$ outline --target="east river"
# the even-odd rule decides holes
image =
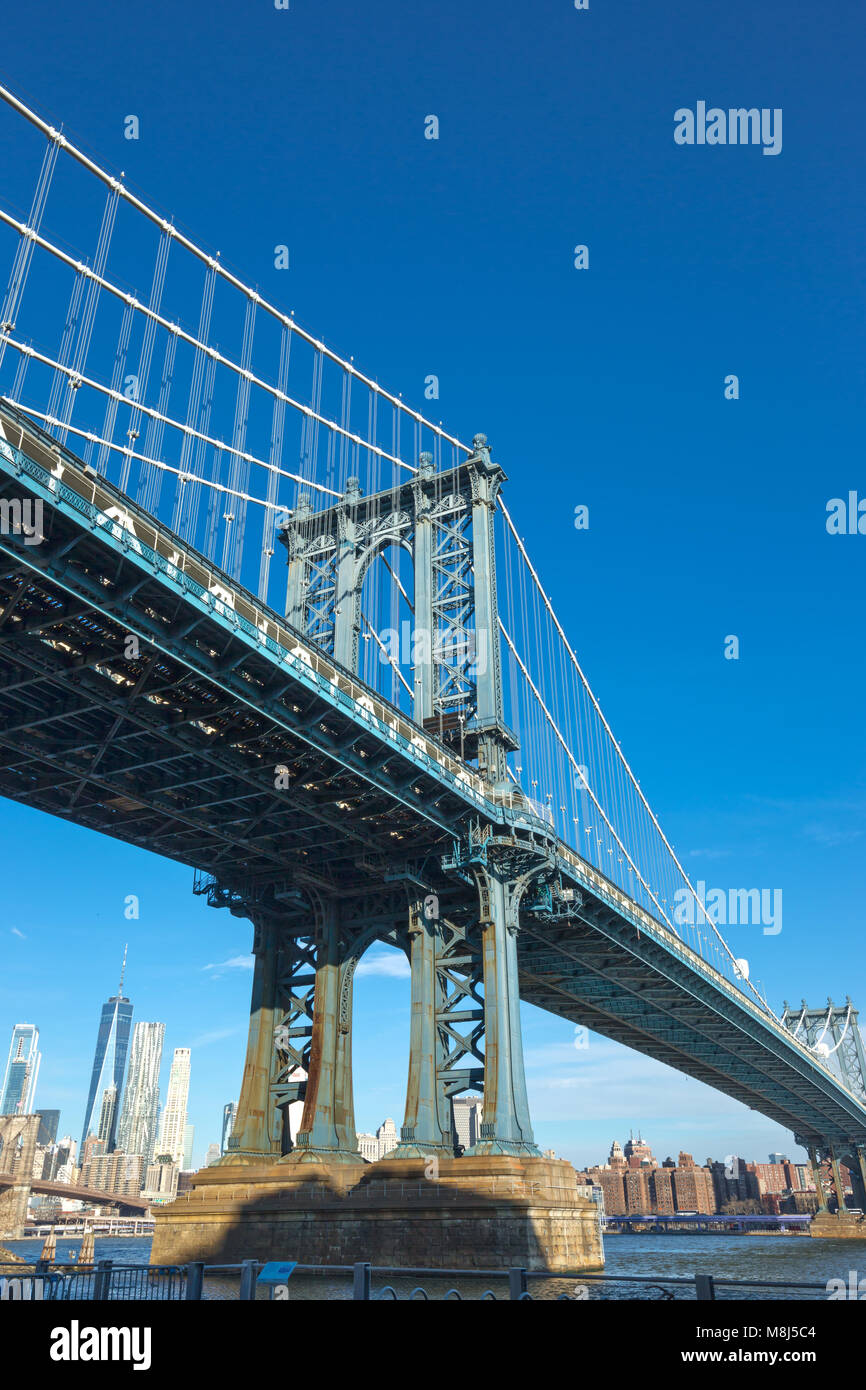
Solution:
[[[605,1236],[605,1274],[626,1277],[641,1276],[658,1279],[710,1274],[717,1279],[787,1281],[820,1285],[820,1289],[743,1289],[717,1288],[716,1299],[827,1299],[829,1280],[843,1280],[847,1289],[861,1280],[866,1295],[866,1241],[820,1240],[804,1236],[756,1235],[664,1234],[654,1233]],[[563,1294],[578,1298],[607,1299],[660,1298],[664,1287],[678,1299],[695,1299],[694,1287],[638,1284],[631,1282],[602,1285],[571,1279],[530,1279],[529,1290],[534,1298],[554,1299]],[[508,1297],[507,1279],[438,1280],[427,1275],[409,1279],[374,1275],[373,1297],[390,1285],[403,1300],[420,1284],[433,1299],[440,1299],[454,1286],[465,1299],[478,1299],[489,1288],[499,1300]],[[289,1299],[351,1299],[351,1276],[295,1276],[287,1283]],[[96,1258],[127,1266],[148,1264],[151,1239],[106,1237],[95,1238]],[[204,1297],[212,1299],[236,1298],[238,1278],[229,1274],[206,1276]],[[27,1259],[37,1258],[43,1244],[41,1238],[6,1242],[7,1247]],[[78,1252],[80,1240],[57,1232],[57,1261],[62,1263]],[[268,1297],[267,1290],[259,1289],[258,1297]]]

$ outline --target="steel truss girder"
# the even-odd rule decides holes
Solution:
[[[234,634],[228,633],[223,629],[216,645],[211,652],[207,652],[207,644],[202,641],[201,630],[206,626],[213,630],[214,618],[212,613],[193,615],[192,623],[188,622],[181,624],[183,630],[189,630],[192,625],[199,631],[194,644],[197,660],[206,667],[211,666],[204,673],[205,677],[219,675],[219,665],[232,665],[237,664],[216,656],[220,649],[225,651],[227,642],[230,647],[232,642],[238,643],[240,639]],[[235,686],[231,693],[248,703],[250,695],[250,668],[258,662],[266,678],[264,682],[257,680],[252,683],[258,686],[256,703],[259,708],[268,701],[268,695],[274,691],[275,684],[291,685],[293,682],[273,682],[274,667],[262,666],[263,652],[250,651],[247,643],[244,658],[244,684]],[[142,610],[135,614],[137,621],[135,627],[130,621],[130,613],[112,613],[111,618],[122,622],[124,628],[128,630],[132,627],[144,641],[152,641],[157,638],[156,646],[171,638],[171,631],[166,631],[164,622],[141,624]],[[94,606],[96,611],[104,612],[108,596],[104,584],[99,584],[97,591],[91,587],[86,596],[97,601]],[[123,563],[135,564],[138,559],[137,554],[128,552],[118,560],[118,572],[122,569]],[[153,594],[150,593],[140,607],[149,617],[153,612]],[[355,761],[354,770],[369,777],[372,762],[368,757],[366,765],[362,767]],[[79,569],[74,578],[80,588],[87,589],[86,577]],[[321,751],[328,752],[332,751],[327,742],[314,736],[313,742],[317,742]],[[55,576],[68,590],[70,575],[65,569],[63,574]],[[405,785],[408,789],[409,800],[414,800],[412,781],[417,780],[407,776]],[[385,749],[383,759],[386,766],[392,754],[390,749]],[[185,659],[189,654],[188,648],[183,651],[171,654]],[[282,721],[286,715],[284,706],[277,713],[278,722]],[[140,584],[126,585],[126,592],[139,589]],[[393,778],[386,790],[392,793],[395,789],[395,783]],[[181,611],[183,600],[179,598],[176,602],[176,611]],[[370,734],[369,728],[365,730],[362,725],[361,734]],[[31,557],[27,557],[27,561],[31,563],[31,568],[39,568],[32,565]],[[155,578],[154,583],[163,577],[159,573]],[[161,593],[160,597],[164,602],[166,595]],[[208,653],[202,662],[202,652]],[[105,538],[100,534],[99,539],[101,543]],[[175,621],[174,628],[179,627]],[[244,647],[242,641],[239,646]],[[235,673],[229,673],[230,677]]]
[[[234,786],[247,786],[248,790],[214,801],[187,802],[183,809],[189,812],[196,812],[210,805],[240,800],[254,796],[260,800],[272,791],[271,803],[278,804],[280,793],[239,770],[236,763],[182,734],[176,723],[169,727],[140,705],[138,710],[133,710],[131,700],[114,697],[109,693],[101,690],[99,700],[84,708],[104,710],[138,727],[131,733],[117,734],[115,725],[114,749],[118,750],[123,742],[132,737],[146,736],[149,741],[159,737],[179,750],[169,758],[156,760],[159,764],[184,759],[198,766],[203,764],[214,769],[208,777],[187,777],[182,783],[156,783],[149,789],[162,795],[176,789],[187,789],[220,778],[231,779]],[[101,768],[100,784],[107,789],[113,777],[127,778],[130,772],[142,767],[155,765],[155,760],[132,765],[120,753],[113,766]],[[317,819],[352,834],[351,828],[338,818],[320,810],[314,800],[301,794],[294,795],[295,801]],[[69,745],[66,741],[62,746],[63,759],[93,746],[99,746],[100,737]],[[44,785],[56,790],[79,780],[81,773],[77,771],[65,778],[54,776]],[[4,728],[0,733],[0,742],[8,744],[19,730]],[[4,770],[8,771],[26,759],[6,762]],[[76,712],[67,706],[64,717],[69,722]],[[44,760],[44,750],[37,749],[30,755]],[[144,789],[139,785],[134,790],[136,797],[144,796]],[[361,834],[356,837],[363,843],[376,843]],[[161,803],[158,809],[166,810],[166,803]],[[13,746],[20,747],[20,740],[16,739]]]
[[[388,749],[384,749],[379,758],[368,757],[364,769],[365,776],[369,779],[370,772],[378,770],[380,775],[379,780],[384,780],[383,792],[387,786],[386,795],[402,794],[404,800],[415,800],[415,795],[412,789],[412,783],[420,780],[410,772],[402,779],[386,776],[388,769],[388,762],[393,759],[394,753]],[[366,728],[354,729],[349,726],[349,731],[352,738],[343,742],[357,743],[365,748],[370,746],[370,733]],[[427,799],[428,812],[448,794],[441,788],[437,788],[432,798]],[[321,717],[317,711],[307,723],[312,726],[316,723],[321,724]],[[105,660],[105,653],[101,651],[97,657],[92,659],[92,664],[97,664]],[[59,674],[52,672],[50,678],[57,679]],[[43,644],[39,644],[44,655],[46,650]],[[44,668],[39,676],[47,676]],[[330,719],[341,718],[332,714]],[[420,781],[424,782],[424,777],[421,773]],[[222,702],[227,702],[223,693]],[[342,761],[346,761],[345,750]],[[158,807],[162,811],[170,808]],[[295,724],[301,723],[296,717]],[[58,766],[56,759],[53,765]],[[271,726],[275,726],[276,720]]]

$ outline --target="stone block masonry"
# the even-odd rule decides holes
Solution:
[[[440,1160],[437,1169],[421,1159],[385,1160],[375,1164],[303,1167],[278,1163],[258,1168],[213,1168],[198,1174],[191,1193],[157,1211],[151,1263],[238,1263],[245,1259],[292,1259],[304,1264],[346,1265],[364,1260],[378,1266],[485,1269],[522,1265],[533,1271],[560,1272],[603,1269],[603,1253],[596,1205],[578,1193],[574,1168],[563,1160],[490,1156]]]

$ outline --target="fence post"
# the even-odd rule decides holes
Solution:
[[[185,1298],[189,1300],[201,1301],[202,1297],[204,1262],[194,1262],[187,1265],[187,1274]]]
[[[110,1296],[110,1290],[112,1271],[112,1260],[101,1260],[97,1262],[94,1278],[93,1291],[93,1300],[108,1300]]]
[[[696,1299],[699,1301],[715,1301],[715,1292],[713,1276],[704,1274],[695,1274]]]
[[[255,1282],[256,1260],[246,1260],[242,1262],[240,1281],[239,1299],[249,1301],[255,1300]]]
[[[364,1262],[354,1263],[353,1276],[353,1300],[371,1301],[371,1264]]]
[[[519,1300],[523,1294],[528,1292],[527,1271],[525,1267],[513,1267],[509,1269],[509,1296],[511,1300]]]

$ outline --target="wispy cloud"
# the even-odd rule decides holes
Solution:
[[[254,967],[254,958],[250,955],[239,955],[218,963],[212,963],[203,967],[203,972],[212,972],[211,979],[219,978],[228,971],[235,970],[247,970],[252,971]]]
[[[703,858],[711,860],[721,859],[729,856],[732,851],[725,849],[711,849],[701,848],[688,851],[689,857],[696,858]]]
[[[804,835],[822,847],[831,848],[848,844],[860,838],[863,834],[862,830],[855,828],[837,827],[819,823],[810,823],[804,827]]]
[[[372,975],[392,978],[409,978],[411,973],[408,959],[400,952],[391,951],[383,953],[373,953],[358,964],[356,975]]]
[[[854,815],[866,815],[866,800],[859,798],[852,798],[829,797],[823,798],[806,795],[802,797],[780,798],[772,798],[751,794],[744,798],[755,804],[782,811],[798,811],[806,809],[843,813],[847,816]]]
[[[238,1026],[235,1027],[212,1031],[204,1033],[193,1039],[189,1046],[192,1048],[202,1048],[214,1043],[230,1037],[236,1036],[242,1029]]]
[[[12,934],[19,938],[23,940],[27,939],[26,935],[17,928],[13,926],[10,930]]]

